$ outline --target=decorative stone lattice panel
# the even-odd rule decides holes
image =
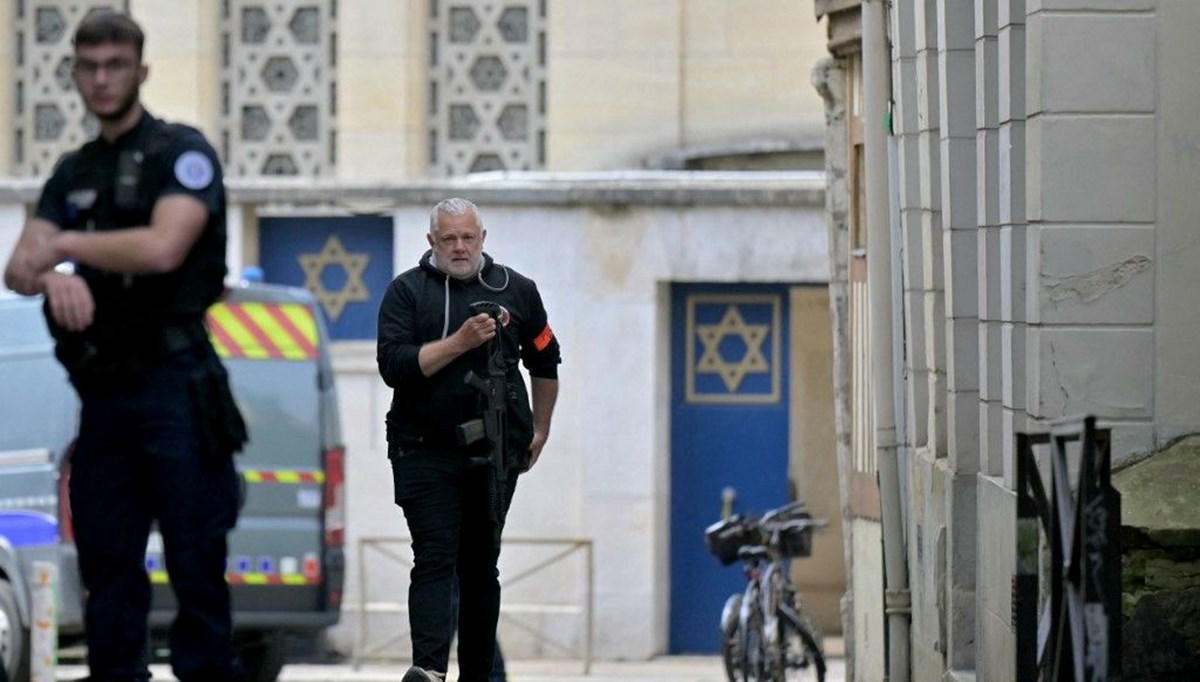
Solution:
[[[336,114],[336,0],[277,0],[271,3],[248,0],[222,0],[221,93],[221,150],[229,175],[250,176],[297,175],[308,176],[333,175],[336,159],[336,135],[334,121]]]
[[[497,170],[531,170],[545,167],[546,36],[546,0],[430,0],[430,99],[429,156],[432,175],[450,175]]]
[[[108,2],[53,0],[16,2],[15,50],[17,63],[15,69],[14,128],[15,174],[37,176],[49,174],[58,159],[98,133],[98,122],[86,110],[72,80],[71,71],[73,52],[71,40],[78,23],[91,8],[104,7],[127,10],[128,2]]]

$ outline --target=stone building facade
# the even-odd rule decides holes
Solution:
[[[830,98],[831,133],[851,150],[831,160],[830,181],[847,177],[842,211],[831,212],[837,253],[831,295],[846,291],[846,319],[855,320],[854,289],[864,283],[868,334],[856,337],[846,322],[834,330],[848,347],[842,373],[870,380],[843,384],[850,406],[875,405],[872,412],[847,408],[845,450],[865,440],[886,487],[885,460],[898,471],[875,517],[846,493],[851,533],[883,534],[884,552],[855,553],[852,572],[855,679],[948,679],[1015,680],[1012,584],[1015,568],[1015,433],[1044,431],[1049,421],[1073,415],[1094,414],[1112,433],[1116,469],[1153,456],[1200,426],[1195,373],[1200,315],[1187,298],[1200,282],[1183,253],[1195,246],[1199,89],[1185,73],[1200,55],[1190,35],[1200,23],[1200,6],[1155,0],[916,0],[912,2],[818,2],[818,12],[829,18],[833,59],[816,76]],[[880,633],[895,618],[907,636],[884,647]],[[888,545],[901,548],[899,570],[884,570]],[[862,115],[861,157],[855,154],[854,116]],[[861,469],[847,452],[842,477],[852,479]],[[892,353],[855,352],[883,342]],[[889,534],[889,508],[903,524]],[[858,258],[869,261],[860,278],[853,271]]]

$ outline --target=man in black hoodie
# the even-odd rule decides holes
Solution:
[[[387,420],[388,453],[393,467],[395,499],[403,511],[413,540],[414,562],[408,599],[414,663],[402,682],[444,680],[454,630],[452,586],[457,577],[460,594],[458,658],[461,682],[486,682],[492,668],[500,597],[497,564],[503,514],[496,520],[489,504],[489,466],[479,464],[489,454],[487,438],[463,446],[460,427],[484,415],[481,393],[465,381],[468,372],[487,377],[490,342],[497,337],[504,364],[508,455],[524,464],[510,472],[500,493],[502,512],[507,512],[518,474],[536,464],[547,439],[558,390],[557,371],[561,353],[534,281],[496,262],[482,250],[486,235],[477,206],[462,198],[440,201],[430,214],[429,249],[416,266],[395,278],[385,292],[379,311],[377,360],[382,378],[395,391]],[[523,362],[531,378],[532,407],[517,365]],[[488,312],[472,313],[471,304],[483,302]]]

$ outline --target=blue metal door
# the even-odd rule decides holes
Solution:
[[[745,587],[740,565],[723,566],[706,551],[703,538],[704,528],[720,519],[722,490],[729,486],[736,490],[735,512],[760,512],[788,501],[788,416],[787,391],[788,287],[784,285],[672,285],[671,343],[672,357],[671,460],[670,653],[710,653],[718,651],[718,619],[727,596]]]

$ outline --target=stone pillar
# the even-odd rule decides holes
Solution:
[[[1000,389],[1002,436],[1000,466],[989,460],[987,472],[993,475],[1002,475],[1007,489],[1014,489],[1013,472],[1015,433],[1026,430],[1025,399],[1026,358],[1025,353],[1026,323],[1025,287],[1026,283],[1025,241],[1026,229],[1025,186],[1025,99],[1026,77],[1025,0],[1001,0],[998,7],[997,25],[998,43],[998,217],[1000,228],[1000,279],[998,288],[1000,296]]]
[[[812,84],[825,102],[825,156],[826,188],[825,192],[826,218],[829,229],[829,297],[830,319],[833,335],[833,364],[835,437],[841,516],[848,521],[852,517],[849,484],[853,471],[851,447],[851,380],[849,330],[849,192],[848,177],[849,145],[846,103],[846,70],[840,61],[826,56],[815,65],[812,72]],[[853,527],[854,523],[843,523],[843,551],[848,587],[842,598],[841,610],[844,647],[847,652],[854,651]],[[853,679],[853,656],[847,656],[846,679]]]
[[[921,281],[925,344],[911,351],[923,354],[928,373],[928,400],[924,416],[924,428],[914,433],[914,445],[932,457],[943,456],[946,451],[945,396],[946,382],[946,361],[944,331],[945,310],[943,258],[940,133],[939,128],[939,72],[936,0],[918,0],[914,20],[917,67],[917,91],[925,95],[917,98],[917,106],[920,167],[920,187],[922,264]],[[922,415],[917,415],[917,422],[922,421]]]
[[[1079,3],[1062,0],[1029,0],[1027,7],[1028,98],[1026,183],[1028,220],[1027,253],[1028,372],[1027,409],[1032,419],[1049,420],[1067,415],[1092,414],[1103,420],[1113,420],[1114,456],[1151,449],[1154,378],[1156,175],[1156,109],[1157,25],[1153,0],[1111,0],[1103,13],[1075,11]]]
[[[976,76],[975,107],[976,139],[976,202],[978,275],[979,411],[979,469],[983,474],[996,475],[1001,472],[1003,460],[1000,296],[1001,286],[1000,261],[999,196],[998,67],[997,4],[991,0],[975,0],[975,54]]]

